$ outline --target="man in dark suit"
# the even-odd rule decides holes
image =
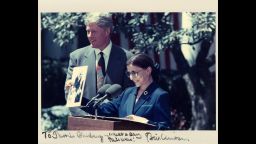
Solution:
[[[67,93],[69,88],[73,85],[71,80],[73,68],[79,66],[88,66],[88,69],[83,94],[83,99],[82,104],[84,104],[91,98],[96,95],[100,83],[106,84],[120,84],[124,90],[128,86],[133,86],[132,81],[125,75],[126,69],[126,61],[133,55],[130,52],[113,44],[110,39],[110,35],[112,26],[113,25],[112,20],[112,16],[108,13],[89,13],[86,17],[85,22],[88,40],[92,44],[88,46],[77,50],[76,50],[70,54],[70,58],[68,70],[66,79],[65,88],[65,92]],[[79,108],[75,107],[70,109],[72,115],[86,115],[86,113]],[[101,66],[102,74],[102,82],[97,81],[98,74],[97,67],[100,61],[105,66]]]

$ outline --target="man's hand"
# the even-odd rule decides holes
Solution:
[[[146,118],[134,115],[129,115],[125,118],[127,118],[131,120],[132,120],[143,123],[147,123],[148,122],[148,118],[147,120]]]
[[[65,88],[67,92],[71,87],[72,87],[74,83],[73,84],[72,80],[67,80],[65,84]]]

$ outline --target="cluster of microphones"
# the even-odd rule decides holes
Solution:
[[[99,90],[98,89],[97,95],[90,100],[86,105],[87,106],[81,106],[84,107],[88,107],[92,104],[93,104],[93,108],[97,108],[98,105],[104,101],[104,100],[113,96],[118,92],[119,92],[120,89],[121,91],[121,86],[118,84],[112,84],[114,85],[108,84],[103,85]]]

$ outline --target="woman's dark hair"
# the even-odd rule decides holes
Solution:
[[[138,54],[133,56],[127,61],[127,65],[130,65],[131,64],[138,67],[145,69],[149,67],[153,68],[152,69],[152,72],[151,73],[152,77],[155,82],[158,82],[159,78],[158,74],[159,72],[159,65],[156,63],[155,65],[153,61],[148,55],[144,54]]]

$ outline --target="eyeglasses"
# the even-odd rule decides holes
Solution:
[[[139,72],[143,71],[143,68],[142,70],[135,72],[136,71],[128,72],[127,70],[126,74],[129,78],[131,76],[134,77],[138,77]]]

